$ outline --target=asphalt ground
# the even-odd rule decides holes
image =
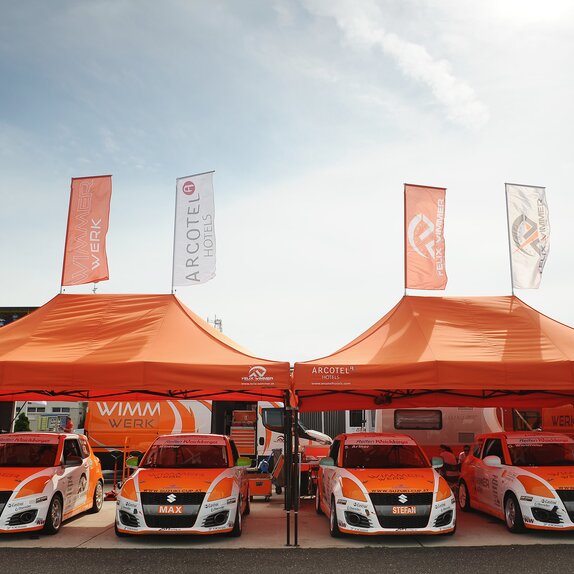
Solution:
[[[450,573],[473,574],[478,573],[499,574],[559,574],[573,572],[574,548],[559,545],[537,546],[507,546],[462,548],[350,548],[304,549],[300,548],[251,550],[195,549],[46,549],[0,548],[0,572],[8,574],[61,574],[75,571],[84,574],[110,574],[115,572],[128,574],[217,573],[275,574],[282,573],[312,574],[319,573],[359,572],[363,574],[419,574]]]

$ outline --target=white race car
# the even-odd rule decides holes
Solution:
[[[37,433],[23,432],[0,435],[0,532],[23,532],[43,529],[47,533],[54,534],[59,531],[62,521],[84,511],[98,512],[103,506],[103,481],[100,463],[93,453],[85,436],[65,433]]]
[[[199,534],[228,533],[234,536],[240,536],[242,531],[242,515],[249,514],[249,483],[245,470],[252,460],[239,457],[233,442],[223,435],[182,434],[158,437],[144,455],[138,469],[123,485],[117,500],[116,524],[115,528],[117,536],[126,536],[132,534]]]
[[[316,511],[329,515],[331,536],[339,536],[341,532],[362,535],[385,534],[451,534],[455,532],[456,518],[455,497],[446,481],[432,468],[442,466],[442,458],[433,459],[433,465],[411,437],[404,435],[375,433],[340,434],[334,441],[328,457],[321,459],[316,497]]]
[[[462,510],[474,508],[503,519],[511,532],[519,532],[525,528],[555,530],[565,530],[574,529],[574,441],[566,435],[542,432],[500,432],[480,436],[462,465],[459,492],[459,503]]]

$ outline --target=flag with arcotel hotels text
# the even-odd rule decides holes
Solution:
[[[405,184],[405,287],[410,289],[433,290],[445,289],[447,282],[445,259],[444,222],[446,189]]]
[[[61,285],[77,285],[102,281],[109,279],[109,274],[106,250],[106,238],[109,222],[109,214],[112,188],[111,175],[90,177],[72,178],[70,200]]]
[[[176,209],[174,239],[173,277],[172,286],[186,286],[204,283],[215,277],[216,249],[214,223],[213,171],[176,179]]]

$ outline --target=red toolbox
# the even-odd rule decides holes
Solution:
[[[250,498],[252,501],[254,496],[258,496],[265,497],[265,501],[269,501],[272,493],[272,483],[271,474],[261,473],[259,474],[255,474],[249,477],[249,490]]]

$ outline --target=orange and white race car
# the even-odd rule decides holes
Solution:
[[[456,519],[456,509],[455,498],[447,482],[433,469],[442,466],[442,459],[433,457],[432,466],[424,453],[412,438],[406,435],[375,433],[340,434],[334,441],[328,457],[321,459],[316,497],[316,511],[329,515],[331,535],[336,537],[343,533],[370,535],[377,534],[450,534],[455,531]]]
[[[0,532],[18,532],[44,529],[47,533],[54,534],[59,531],[62,521],[84,511],[99,512],[103,504],[103,481],[100,463],[93,453],[84,435],[61,433],[21,433],[0,434]]]
[[[566,435],[543,432],[500,432],[479,436],[462,466],[459,490],[459,502],[461,509],[465,511],[475,508],[504,520],[508,529],[513,532],[519,532],[525,528],[561,530],[574,529],[574,440]]]
[[[195,534],[229,533],[233,536],[240,536],[242,531],[242,515],[249,515],[249,483],[245,470],[251,463],[251,459],[239,457],[235,444],[225,435],[181,434],[158,437],[144,455],[138,469],[123,485],[117,500],[116,535],[172,533]]]

